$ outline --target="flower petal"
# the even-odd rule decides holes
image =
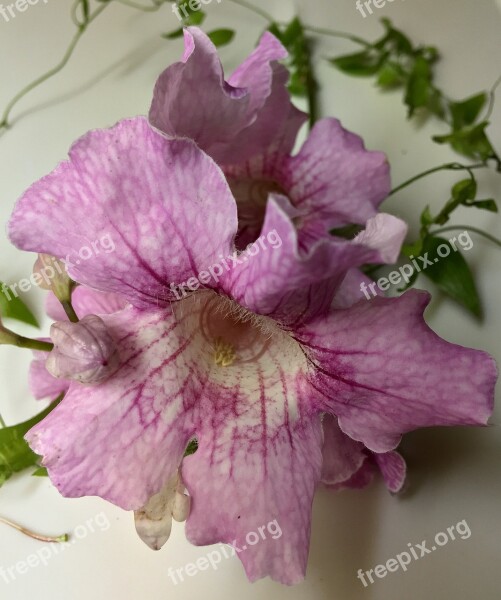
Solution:
[[[172,296],[169,286],[185,281],[197,273],[205,265],[215,262],[220,253],[229,254],[237,227],[235,202],[222,173],[212,160],[187,140],[169,141],[152,130],[144,118],[121,121],[112,129],[91,132],[76,143],[70,151],[70,159],[30,188],[17,204],[9,224],[9,232],[12,242],[21,249],[50,254],[71,262],[69,272],[74,280],[100,290],[121,294],[137,306],[165,305]],[[104,251],[99,244],[105,238],[113,241],[113,251]]]
[[[129,308],[113,315],[102,316],[120,351],[122,365],[112,378],[99,386],[84,386],[74,382],[60,405],[45,419],[31,430],[26,437],[34,451],[41,455],[53,482],[62,494],[69,497],[98,495],[128,510],[137,510],[143,507],[152,496],[158,493],[177,470],[193,430],[190,422],[192,409],[204,386],[203,378],[198,376],[197,365],[200,361],[199,351],[193,346],[193,327],[186,329],[185,324],[191,317],[188,311],[181,319],[176,319],[170,310],[142,311]]]
[[[371,262],[384,262],[388,259],[395,259],[407,230],[406,224],[391,215],[377,215],[378,227],[374,228],[369,220],[367,234],[361,242],[337,239],[331,236],[319,240],[304,251],[299,247],[301,236],[279,197],[272,196],[268,203],[265,221],[260,239],[262,243],[255,242],[247,252],[240,256],[242,262],[222,278],[221,282],[225,290],[238,302],[252,311],[269,316],[287,326],[296,325],[327,311],[331,304],[336,291],[350,269]],[[388,231],[388,242],[383,241],[384,235],[380,237],[380,227]],[[271,248],[270,237],[281,240],[281,244]],[[377,230],[377,235],[373,235],[373,230]]]
[[[192,27],[185,30],[185,53],[182,61],[168,67],[161,75],[156,84],[149,117],[153,126],[168,136],[190,138],[221,165],[243,161],[266,148],[283,126],[290,103],[287,87],[288,75],[287,70],[276,62],[288,54],[278,40],[268,32],[264,34],[257,48],[226,82],[216,48],[207,36],[198,28]]]
[[[376,214],[377,207],[389,194],[391,186],[388,162],[384,153],[366,150],[360,137],[344,129],[337,119],[327,118],[317,122],[298,155],[289,158],[281,167],[280,184],[287,190],[292,203],[305,214],[324,222],[326,230],[350,223],[364,223]]]
[[[105,293],[94,290],[85,286],[77,286],[72,293],[72,305],[78,317],[81,318],[91,314],[99,315],[104,314],[111,314],[119,311],[127,306],[126,300],[122,297],[112,293]],[[47,297],[46,304],[46,311],[49,317],[55,321],[63,321],[68,319],[63,307],[54,294],[50,293]]]
[[[393,451],[381,454],[372,454],[382,474],[386,484],[389,490],[394,493],[398,493],[402,488],[405,482],[407,468],[405,460],[398,452]]]
[[[361,468],[367,457],[364,445],[352,439],[342,432],[337,423],[337,420],[332,415],[326,414],[322,421],[324,436],[322,474],[322,483],[329,485],[336,485],[344,482],[348,480]]]
[[[498,372],[493,359],[485,353],[451,344],[439,338],[426,324],[422,316],[430,297],[427,293],[413,290],[398,298],[375,298],[370,301],[360,302],[347,310],[333,310],[328,317],[316,320],[297,329],[295,336],[307,352],[316,372],[310,383],[320,394],[319,406],[323,410],[336,414],[342,430],[354,439],[363,442],[369,449],[379,453],[390,451],[397,446],[403,433],[422,427],[445,425],[477,425],[486,423],[493,410],[493,391]]]
[[[30,365],[28,378],[28,382],[30,390],[35,399],[39,400],[43,400],[47,399],[54,400],[62,393],[66,393],[70,386],[70,382],[53,377],[47,370],[45,364],[48,354],[45,352],[34,352],[34,358]]]

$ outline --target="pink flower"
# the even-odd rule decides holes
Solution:
[[[122,311],[100,316],[121,357],[119,369],[104,383],[88,386],[73,381],[59,407],[26,435],[31,447],[40,454],[54,484],[67,497],[98,495],[128,510],[141,510],[180,471],[193,505],[186,526],[187,538],[195,544],[232,543],[243,546],[246,534],[276,518],[284,535],[277,539],[264,539],[239,555],[251,581],[267,575],[284,583],[296,583],[304,577],[308,555],[312,496],[322,477],[322,414],[335,415],[342,431],[377,454],[391,453],[405,432],[430,425],[484,425],[492,411],[496,367],[488,355],[444,342],[426,326],[422,315],[430,296],[413,290],[399,298],[362,301],[350,306],[359,265],[396,258],[407,227],[397,219],[380,214],[359,239],[348,241],[325,237],[302,249],[294,223],[277,199],[268,200],[261,235],[276,230],[283,242],[280,248],[263,250],[177,303],[170,284],[186,281],[235,251],[235,238],[238,228],[236,203],[220,167],[190,140],[169,140],[152,130],[143,118],[123,121],[112,129],[90,132],[71,148],[70,159],[34,185],[18,201],[8,228],[11,241],[22,249],[62,258],[106,234],[112,234],[117,249],[72,266],[69,274],[75,281],[105,293],[117,294],[129,303]],[[183,460],[185,449],[194,437],[200,443],[197,452]]]
[[[354,223],[362,224],[375,215],[378,207],[387,196],[391,188],[388,161],[383,153],[367,151],[360,137],[345,130],[337,119],[325,118],[316,124],[298,155],[292,155],[298,133],[307,116],[292,105],[286,86],[288,79],[287,69],[277,62],[288,54],[273,34],[265,33],[256,49],[226,82],[215,47],[206,35],[198,28],[188,28],[185,32],[185,51],[182,61],[169,66],[158,79],[149,116],[151,124],[170,138],[188,138],[193,140],[223,168],[238,205],[239,217],[239,233],[236,244],[241,250],[260,235],[268,198],[278,194],[300,231],[300,246],[306,247],[331,229]]]

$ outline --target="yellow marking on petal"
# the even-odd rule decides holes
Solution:
[[[235,350],[233,345],[225,341],[221,338],[217,338],[215,341],[214,350],[214,358],[215,364],[221,367],[227,367],[232,365],[237,358]]]

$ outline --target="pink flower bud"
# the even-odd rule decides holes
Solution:
[[[70,379],[86,384],[100,383],[110,377],[119,365],[119,358],[117,348],[102,319],[95,315],[88,315],[77,323],[65,322],[56,322],[51,327],[51,337],[54,344],[54,348],[46,361],[46,368],[55,378]]]

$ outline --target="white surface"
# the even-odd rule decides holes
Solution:
[[[224,560],[217,571],[205,571],[175,587],[167,575],[167,568],[178,568],[206,554],[209,549],[192,547],[184,540],[183,527],[179,525],[167,546],[155,555],[135,537],[131,516],[98,499],[63,500],[48,481],[18,476],[0,490],[0,514],[47,532],[71,531],[104,511],[111,522],[109,530],[91,532],[45,566],[34,568],[7,585],[0,577],[0,597],[10,600],[44,599],[98,600],[152,598],[206,599],[237,598],[309,599],[436,600],[500,599],[501,490],[499,408],[489,429],[420,431],[406,437],[403,447],[409,466],[409,491],[401,497],[391,497],[379,482],[364,492],[318,493],[315,501],[310,559],[306,582],[290,589],[267,580],[250,585],[237,558]],[[64,158],[72,141],[91,128],[109,126],[120,118],[147,112],[155,78],[166,65],[178,58],[182,45],[160,39],[159,34],[178,25],[168,6],[160,14],[140,14],[123,6],[112,6],[92,25],[65,71],[26,98],[12,114],[25,116],[0,140],[1,222],[1,278],[11,283],[29,274],[33,257],[21,254],[9,245],[2,230],[15,200],[25,188]],[[353,0],[298,0],[303,18],[311,24],[349,31],[370,38],[379,35],[378,16],[389,16],[415,40],[438,45],[444,57],[438,69],[438,84],[456,99],[490,87],[499,74],[501,15],[493,0],[396,0],[365,20],[355,9]],[[389,155],[395,183],[454,158],[447,148],[432,144],[430,134],[445,131],[435,120],[422,129],[405,122],[400,92],[384,95],[375,90],[370,80],[348,78],[330,68],[321,58],[354,49],[350,43],[325,38],[319,47],[317,68],[323,87],[323,113],[339,117],[347,127],[363,135],[369,147],[385,150]],[[27,82],[59,60],[72,34],[68,2],[51,0],[32,7],[8,23],[0,20],[1,87],[0,108]],[[451,302],[436,300],[426,316],[436,331],[450,341],[488,350],[501,361],[499,307],[501,284],[499,250],[477,239],[467,258],[476,266],[480,290],[486,306],[486,323],[481,327]],[[470,538],[453,542],[431,554],[365,589],[355,576],[358,569],[368,570],[407,549],[407,543],[417,544],[465,518],[473,532]],[[26,383],[28,355],[0,347],[1,412],[10,424],[32,415],[39,407],[29,396]],[[228,2],[212,3],[207,26],[231,25],[239,31],[238,41],[221,52],[227,69],[233,68],[250,50],[263,27],[263,21]],[[425,202],[438,207],[446,198],[455,174],[436,174],[393,198],[385,207],[416,224]],[[0,531],[0,565],[8,567],[40,549],[40,545],[4,527]],[[478,225],[499,236],[501,218],[469,211],[455,219]],[[499,176],[481,176],[481,196],[501,198]],[[283,19],[292,15],[292,2],[271,0],[259,4]],[[492,137],[501,151],[501,98],[494,111]],[[26,299],[42,317],[42,295],[33,290]]]

